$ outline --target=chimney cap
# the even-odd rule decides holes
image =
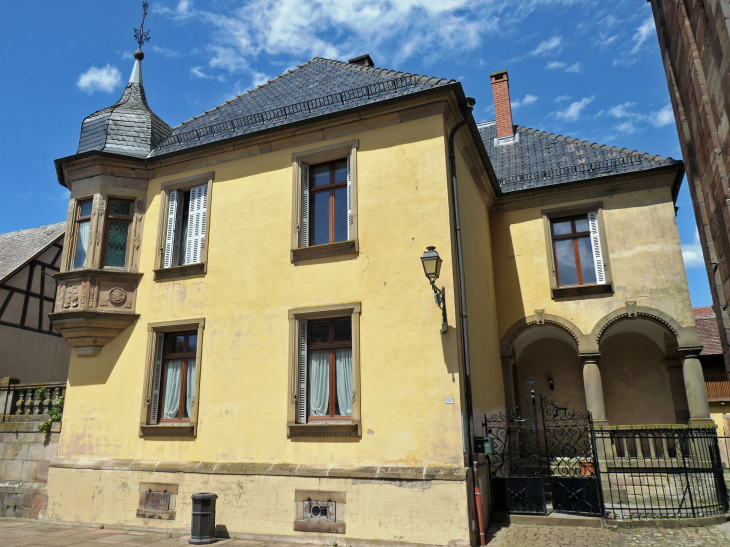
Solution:
[[[502,70],[490,74],[490,76],[493,80],[498,79],[502,79],[501,76],[505,76],[503,77],[508,80],[508,71],[506,70]]]
[[[354,64],[364,66],[374,66],[373,61],[369,54],[365,54],[348,60],[348,64]]]

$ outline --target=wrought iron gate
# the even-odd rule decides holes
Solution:
[[[514,409],[508,409],[505,413],[484,418],[485,433],[492,441],[492,453],[490,457],[490,478],[493,507],[496,512],[547,514],[544,485],[539,431],[534,388],[535,381],[530,380],[531,394],[526,397],[526,402],[519,405]]]
[[[604,510],[600,477],[600,472],[596,449],[595,434],[591,415],[561,407],[541,395],[541,410],[546,459],[546,470],[548,475],[553,512],[589,515],[604,515]]]

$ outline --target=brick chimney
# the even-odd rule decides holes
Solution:
[[[365,54],[354,58],[347,61],[349,64],[353,64],[370,67],[375,66],[369,54]]]
[[[497,131],[497,138],[514,137],[514,130],[513,126],[511,104],[510,100],[508,75],[506,70],[497,72],[490,74],[491,78],[495,111]]]

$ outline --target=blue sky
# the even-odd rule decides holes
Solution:
[[[476,120],[494,119],[489,72],[508,69],[516,124],[582,139],[681,159],[681,155],[649,4],[642,0],[151,0],[146,24],[151,36],[143,66],[145,89],[150,107],[172,127],[316,56],[344,60],[368,52],[379,67],[461,80],[467,94],[477,98]],[[32,11],[19,1],[5,4],[5,54],[3,61],[4,84],[0,89],[1,158],[5,167],[6,214],[0,217],[0,233],[64,221],[69,193],[58,185],[52,160],[75,153],[81,121],[86,115],[117,101],[132,69],[133,26],[139,26],[142,2],[135,0],[58,2],[45,0],[34,2]],[[686,182],[678,198],[678,220],[693,306],[712,304]]]

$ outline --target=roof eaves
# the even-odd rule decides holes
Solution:
[[[53,239],[46,245],[34,254],[25,259],[22,263],[0,279],[0,284],[4,283],[8,279],[19,271],[29,262],[33,260],[39,256],[60,239],[65,237],[65,230]]]

